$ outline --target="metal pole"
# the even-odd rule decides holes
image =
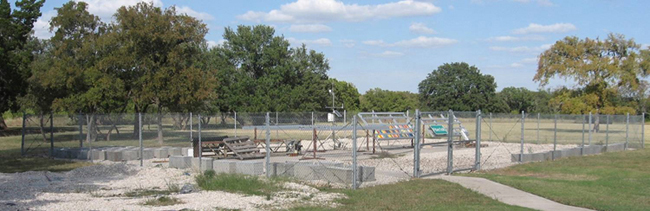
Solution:
[[[190,141],[193,145],[193,116],[192,112],[188,113],[190,114],[189,121],[190,119],[190,125],[189,123],[190,131]]]
[[[357,156],[357,116],[354,116],[353,121],[352,146],[353,144],[352,153],[352,158],[353,162],[352,167],[353,169],[352,186],[353,189],[357,189],[358,185],[357,186],[358,180],[358,175]]]
[[[87,130],[88,136],[87,134],[88,140],[87,139],[89,147],[88,159],[92,162],[93,162],[92,148],[91,133],[91,125],[94,120],[92,119],[94,115],[92,115],[91,114],[90,119],[86,113],[86,119],[90,121],[87,122]]]
[[[453,170],[453,138],[454,132],[453,128],[454,124],[453,111],[450,109],[448,112],[448,129],[449,127],[447,144],[448,146],[448,157],[447,170],[447,174],[451,174]]]
[[[199,164],[198,168],[199,172],[201,171],[202,161],[202,134],[201,115],[199,114],[197,115],[198,119],[198,150]]]
[[[26,114],[27,113],[23,112],[22,126],[21,135],[21,156],[23,156],[25,155],[24,146],[25,142],[26,122]]]
[[[234,132],[236,138],[237,136],[237,114],[235,110],[234,115]]]
[[[79,126],[79,134],[80,138],[79,140],[80,148],[83,148],[83,127],[82,116],[81,112],[78,116]]]
[[[523,110],[521,113],[521,138],[520,151],[519,162],[523,162],[524,146],[524,135],[525,117],[525,113]]]
[[[343,114],[344,118],[343,116],[344,121],[344,125],[347,125],[347,112],[345,109]]]
[[[140,153],[140,165],[142,168],[143,164],[144,156],[143,148],[142,131],[142,117],[141,113],[138,113],[138,121],[139,135]],[[191,115],[190,116],[191,118]],[[191,135],[191,132],[190,133]]]
[[[414,160],[413,177],[418,178],[419,176],[420,160],[420,122],[421,124],[420,118],[420,114],[419,109],[416,109],[415,112],[415,132],[414,130],[415,135],[414,140],[415,138],[414,149]]]
[[[478,110],[476,116],[476,140],[475,145],[476,149],[475,150],[475,165],[474,169],[475,171],[480,170],[481,161],[480,163],[481,155],[481,129],[481,112],[482,111]]]
[[[642,113],[641,126],[641,133],[642,131],[641,138],[641,148],[645,148],[644,143],[644,139],[645,133],[644,129],[645,123],[645,112]]]
[[[314,125],[314,112],[311,112],[311,124],[313,128]]]
[[[50,157],[55,157],[53,156],[54,150],[54,145],[53,128],[53,120],[54,122],[53,116],[53,112],[51,112],[50,119],[50,145],[51,143],[50,150]]]
[[[625,150],[627,150],[629,142],[629,113],[627,113],[626,118],[626,131],[625,146]]]
[[[489,136],[489,141],[492,141],[492,137],[491,139],[492,135],[492,113],[489,113],[489,129],[490,127]]]
[[[557,144],[557,114],[555,114],[554,117],[554,142],[553,149],[552,158],[554,161],[555,157]]]
[[[608,113],[606,120],[607,118],[606,123],[606,147],[610,146],[608,145],[609,135],[609,130],[610,120],[610,116]]]
[[[537,144],[541,143],[540,142],[540,113],[538,113],[537,118]]]
[[[591,120],[592,115],[591,117],[591,112],[589,112],[589,146],[591,146],[591,132],[593,129],[591,127],[591,121],[592,119]]]
[[[270,163],[270,155],[271,157],[270,148],[270,114],[268,111],[266,114],[266,135],[265,146],[266,154],[265,158],[266,174],[267,178],[269,178],[271,177],[271,173],[270,168],[271,168]]]
[[[583,113],[582,118],[582,138],[581,151],[581,155],[584,155],[584,151],[585,135],[585,116]]]

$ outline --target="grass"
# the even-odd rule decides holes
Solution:
[[[569,158],[546,162],[532,163],[514,166],[508,168],[471,174],[469,176],[482,177],[529,192],[565,204],[599,210],[650,210],[650,168],[647,167],[650,160],[650,149],[632,151],[611,153],[606,153],[601,155]]]
[[[168,206],[177,204],[181,204],[184,203],[180,200],[176,198],[167,196],[162,196],[154,199],[150,199],[144,202],[144,205],[151,206]]]
[[[253,195],[260,195],[269,197],[273,193],[282,190],[280,186],[281,180],[275,180],[273,179],[266,181],[259,178],[260,177],[235,174],[216,174],[213,170],[209,170],[204,173],[195,177],[198,186],[204,190],[215,190],[235,193],[239,193]]]
[[[58,160],[47,158],[31,157],[33,158],[8,158],[0,158],[0,172],[5,173],[11,173],[31,171],[47,171],[56,172],[69,171],[76,168],[87,166],[94,165],[94,164],[87,162],[74,161],[62,160]]]
[[[416,179],[394,184],[382,185],[355,190],[328,190],[331,191],[344,193],[348,198],[337,201],[343,205],[337,208],[317,207],[297,207],[290,210],[399,210],[529,210],[521,207],[507,205],[453,183],[441,180],[433,179]]]
[[[127,197],[142,197],[160,195],[168,195],[174,193],[179,193],[181,188],[180,188],[178,184],[168,183],[167,184],[167,189],[162,190],[152,189],[137,189],[133,191],[128,192],[124,194]]]

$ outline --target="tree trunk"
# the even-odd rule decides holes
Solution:
[[[186,119],[185,117],[185,123],[181,129],[182,130],[186,130],[186,129],[188,125],[188,124],[192,124],[190,123],[189,122],[190,118],[189,115]]]
[[[599,122],[600,124],[599,117],[599,112],[595,112],[597,113],[594,116],[595,120],[594,118],[594,124],[593,131],[596,133],[600,132],[599,131]]]
[[[87,142],[95,141],[97,136],[97,128],[95,120],[95,114],[91,114],[87,115],[87,123],[89,124],[90,128],[88,131],[86,141],[87,139]]]
[[[44,116],[42,112],[40,115],[39,113],[39,126],[40,130],[43,140],[43,142],[47,142],[47,139],[44,128],[45,127]]]
[[[178,113],[171,116],[174,121],[174,129],[184,129],[184,125],[185,117],[182,113]]]
[[[8,126],[6,124],[4,119],[0,113],[0,130],[7,130],[8,128]]]
[[[157,132],[158,130],[158,142],[161,146],[163,143],[163,130],[162,117],[163,119],[162,111],[162,107],[159,102],[158,107],[158,122],[157,120],[158,127]]]
[[[134,139],[139,137],[139,125],[138,123],[139,119],[139,115],[137,115],[141,112],[137,109],[137,106],[134,107],[136,107],[134,116],[133,127],[133,131],[132,138],[134,138]]]
[[[221,125],[225,125],[226,123],[226,113],[221,113]]]

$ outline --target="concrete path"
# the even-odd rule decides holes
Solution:
[[[590,209],[564,205],[530,193],[526,192],[483,178],[467,177],[442,175],[442,176],[427,177],[427,179],[440,179],[459,184],[464,187],[473,190],[504,203],[538,210],[559,211],[557,210],[570,211],[586,211]]]

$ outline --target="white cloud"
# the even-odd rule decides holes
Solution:
[[[352,22],[361,21],[372,19],[379,19],[396,17],[427,16],[440,12],[440,8],[428,2],[422,2],[410,0],[405,0],[383,4],[371,5],[346,4],[340,1],[334,0],[297,0],[297,1],[283,5],[278,9],[267,12],[250,11],[236,17],[243,20],[258,22],[264,21],[271,22],[306,23],[320,23],[334,21],[348,21]]]
[[[222,39],[218,41],[216,41],[208,40],[207,43],[209,48],[210,48],[223,45],[226,42],[224,41],[226,40]]]
[[[550,48],[551,44],[547,44],[536,47],[521,46],[515,47],[506,47],[494,46],[490,47],[491,50],[496,51],[504,51],[514,53],[537,53],[541,52]]]
[[[548,25],[543,25],[532,23],[526,27],[513,30],[513,33],[518,34],[542,33],[560,33],[577,30],[577,26],[576,28],[573,24],[567,23],[559,23]]]
[[[554,4],[549,0],[534,0],[536,1],[530,0],[513,0],[511,1],[522,3],[527,3],[536,2],[538,5],[543,6],[554,6]]]
[[[524,65],[520,63],[513,63],[509,66],[515,68],[523,67]]]
[[[449,5],[448,8],[452,10],[456,8],[452,5]]]
[[[344,46],[348,48],[351,48],[355,46],[356,42],[357,41],[352,40],[345,39],[338,41],[341,42],[343,45]]]
[[[536,58],[525,58],[521,60],[521,63],[526,64],[534,64],[538,63],[539,59],[538,61],[538,58],[534,57]]]
[[[37,20],[34,24],[33,31],[34,29],[34,36],[35,36],[40,39],[48,39],[54,35],[49,30],[50,26],[49,21],[50,21],[52,17],[56,15],[56,10],[52,10],[47,12],[42,13],[42,16],[39,18]]]
[[[329,32],[333,30],[328,26],[321,24],[298,24],[296,25],[291,25],[289,29],[291,32],[310,33],[314,33]]]
[[[530,36],[517,37],[513,36],[500,36],[488,38],[487,41],[506,42],[525,41],[542,41],[546,39],[542,36],[534,35],[532,35]]]
[[[214,20],[214,17],[211,15],[207,13],[202,12],[198,12],[186,6],[176,7],[178,13],[182,14],[186,14],[193,17],[197,18],[197,19],[205,21],[210,20]]]
[[[297,46],[302,44],[311,45],[330,46],[332,45],[332,43],[329,39],[325,38],[316,39],[312,40],[302,39],[298,39],[291,37],[287,38],[287,39],[292,45]]]
[[[371,55],[379,57],[389,58],[393,58],[403,56],[404,54],[404,53],[392,51],[383,51],[385,52],[375,54],[371,54]]]
[[[408,40],[404,40],[393,43],[392,44],[386,43],[382,40],[370,40],[362,42],[367,45],[371,45],[385,47],[405,47],[428,48],[432,48],[445,46],[454,44],[458,42],[457,40],[453,39],[446,38],[432,37],[421,36],[416,38]]]
[[[421,23],[412,23],[409,28],[410,31],[415,33],[424,34],[433,34],[436,32],[432,29],[427,27],[425,24]]]

